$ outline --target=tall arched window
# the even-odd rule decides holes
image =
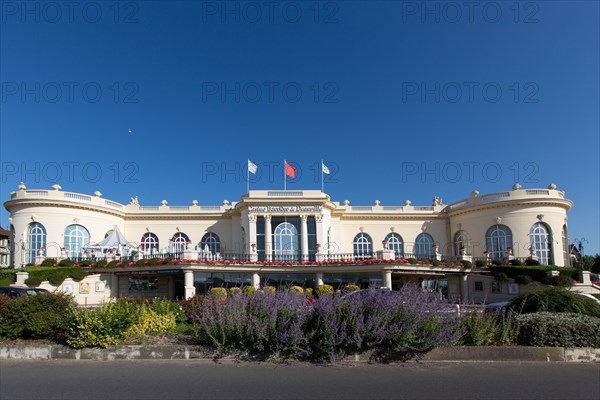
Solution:
[[[530,245],[534,250],[540,264],[547,265],[551,265],[553,260],[552,259],[551,242],[552,244],[551,235],[549,229],[544,223],[538,222],[533,225],[530,230]]]
[[[183,252],[186,248],[186,246],[187,242],[191,242],[189,238],[186,234],[182,232],[175,233],[171,240],[171,252],[174,253],[179,253]]]
[[[27,263],[35,263],[36,255],[40,253],[44,256],[46,255],[46,232],[45,228],[42,224],[38,223],[33,223],[29,225],[28,237]]]
[[[220,239],[218,235],[214,233],[210,232],[204,235],[199,245],[199,250],[204,251],[208,250],[212,254],[220,253]]]
[[[288,222],[282,222],[275,228],[273,238],[275,260],[294,260],[298,258],[299,250],[298,230],[294,225]]]
[[[563,254],[564,262],[564,266],[568,267],[571,265],[570,261],[569,249],[569,245],[568,232],[566,224],[564,226],[563,224],[562,235]]]
[[[404,250],[403,239],[399,234],[392,232],[385,236],[386,249],[395,251],[395,257],[400,258],[404,256]]]
[[[65,229],[64,236],[64,247],[67,252],[68,257],[75,257],[81,255],[82,249],[89,244],[90,236],[88,230],[84,227],[80,225],[70,225]]]
[[[368,234],[364,233],[360,233],[355,236],[353,243],[354,256],[360,258],[371,258],[373,249],[372,244],[372,239]]]
[[[470,239],[466,231],[462,230],[457,231],[454,237],[454,252],[457,257],[461,255],[461,250],[463,250],[466,255],[471,255],[471,246]]]
[[[490,227],[486,233],[486,249],[491,259],[504,259],[508,257],[507,248],[508,248],[513,246],[512,233],[508,227],[504,225],[495,225]]]
[[[434,257],[435,253],[433,247],[434,241],[431,235],[424,233],[419,234],[415,240],[415,254],[417,259],[423,259],[430,258]]]
[[[154,254],[158,252],[159,246],[159,239],[154,233],[148,232],[142,236],[140,243],[141,249],[144,253],[150,254]]]

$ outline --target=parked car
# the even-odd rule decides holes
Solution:
[[[39,288],[17,287],[12,287],[0,287],[0,295],[6,295],[13,299],[15,299],[21,296],[26,297],[30,297],[38,295],[44,293],[48,293],[48,290]]]
[[[600,300],[592,295],[587,293],[577,292],[573,292],[576,293],[578,295],[583,296],[594,301],[595,302],[600,305]]]

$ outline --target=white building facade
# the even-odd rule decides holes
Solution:
[[[34,264],[47,257],[80,259],[121,256],[131,260],[172,257],[181,260],[176,269],[188,273],[178,274],[162,286],[167,296],[186,297],[195,290],[204,290],[218,279],[256,285],[264,278],[274,279],[290,277],[291,281],[302,283],[303,278],[316,277],[317,281],[367,282],[389,286],[409,277],[427,281],[426,271],[435,261],[444,261],[442,270],[427,272],[439,276],[466,276],[463,261],[534,258],[544,265],[569,266],[567,213],[573,204],[553,184],[546,189],[522,189],[517,183],[512,190],[482,195],[474,192],[466,199],[447,205],[437,198],[428,206],[413,206],[408,200],[402,205],[385,205],[376,200],[373,205],[351,205],[348,201],[336,202],[323,192],[314,190],[251,190],[235,202],[223,201],[223,205],[201,205],[195,200],[186,206],[172,206],[164,199],[160,205],[140,205],[135,197],[127,205],[103,198],[99,191],[91,195],[66,192],[56,184],[52,190],[29,190],[22,184],[4,205],[10,214],[11,229],[14,235],[14,266]],[[93,246],[103,241],[114,230],[119,230],[128,242],[116,249],[99,249]],[[131,270],[116,268],[111,274],[125,276],[131,289]],[[400,261],[412,258],[423,261],[416,267],[408,267]],[[455,291],[464,298],[466,283],[457,280]],[[124,282],[111,284],[121,286],[123,296],[129,290]],[[373,264],[368,260],[386,260],[385,264]],[[352,268],[338,262],[352,260]]]

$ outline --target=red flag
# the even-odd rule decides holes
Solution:
[[[293,179],[295,178],[296,168],[291,165],[286,161],[285,162],[285,171],[286,175]]]

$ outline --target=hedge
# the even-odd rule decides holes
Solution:
[[[533,290],[515,297],[509,304],[510,308],[517,312],[524,313],[531,313],[547,311],[550,312],[565,312],[583,314],[593,317],[600,318],[600,305],[593,300],[577,294],[564,288],[557,287],[540,290]]]
[[[567,313],[561,313],[539,312],[541,313],[523,314],[516,317],[516,321],[519,328],[517,338],[517,344],[528,346],[549,346],[572,347],[592,347],[596,348],[600,347],[600,319],[579,314]]]
[[[576,279],[578,278],[579,270],[571,267],[560,267],[538,266],[492,266],[488,268],[493,274],[502,273],[506,274],[510,278],[515,278],[520,275],[529,275],[534,281],[543,282],[547,277],[547,271],[558,270],[560,275],[564,275]]]

